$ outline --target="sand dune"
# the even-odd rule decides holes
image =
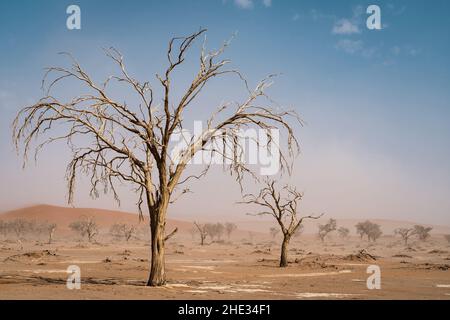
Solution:
[[[0,214],[0,219],[5,220],[11,220],[17,218],[23,218],[38,221],[48,221],[58,224],[58,234],[64,234],[70,231],[68,225],[82,216],[94,216],[100,228],[106,229],[115,223],[123,223],[146,226],[148,222],[148,218],[140,222],[137,214],[133,213],[111,210],[91,208],[73,208],[48,205],[37,205],[6,212]],[[259,234],[268,234],[270,227],[277,226],[273,221],[267,220],[263,220],[257,217],[250,220],[234,221],[238,227],[235,236],[244,237],[248,237],[248,233],[251,232],[256,236]],[[381,225],[384,235],[391,235],[397,227],[411,227],[418,223],[406,221],[402,221],[383,219],[368,219]],[[193,226],[192,222],[169,218],[166,225],[168,230],[178,227],[180,233],[188,233]],[[315,234],[317,231],[317,225],[326,221],[329,217],[324,217],[319,220],[306,220],[304,234]],[[343,226],[351,229],[351,234],[355,234],[355,224],[366,219],[337,219],[338,226]],[[433,227],[432,234],[450,234],[450,226],[428,225],[424,225]]]

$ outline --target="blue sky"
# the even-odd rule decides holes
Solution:
[[[298,132],[303,148],[291,182],[305,191],[305,210],[326,212],[332,217],[378,217],[450,224],[450,89],[450,37],[449,2],[444,0],[426,1],[334,1],[230,0],[164,1],[1,1],[0,7],[0,143],[2,162],[0,173],[4,178],[0,190],[0,211],[40,202],[64,204],[64,165],[68,155],[62,146],[50,148],[38,164],[23,171],[11,145],[10,124],[19,108],[41,97],[40,82],[45,66],[65,63],[57,52],[69,50],[98,80],[107,75],[111,67],[102,54],[102,47],[114,46],[124,54],[129,70],[140,79],[154,81],[154,74],[163,70],[167,41],[173,36],[190,34],[202,27],[208,28],[208,44],[215,48],[237,31],[237,35],[226,54],[253,84],[269,73],[282,73],[269,93],[282,105],[294,106],[308,124]],[[174,207],[173,214],[178,217],[197,215],[208,217],[209,209],[230,211],[238,217],[243,209],[230,204],[240,199],[238,189],[229,178],[218,173],[213,174],[196,187],[195,194]],[[203,98],[206,103],[240,94],[234,82],[227,81],[213,85]],[[82,30],[67,30],[65,9],[72,3],[81,7]],[[371,3],[381,7],[382,30],[367,30],[365,23],[368,15],[364,12]],[[114,207],[108,197],[93,202],[81,193],[76,204],[81,206]],[[218,182],[227,188],[227,196],[215,194],[205,186]],[[195,65],[191,64],[178,76],[182,80],[188,78]],[[206,195],[211,201],[207,211],[197,201]],[[133,200],[130,196],[121,209],[134,210]],[[69,96],[72,88],[62,88],[62,93]],[[193,64],[198,52],[194,49],[191,54]]]

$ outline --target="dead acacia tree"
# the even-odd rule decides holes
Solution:
[[[415,225],[414,228],[415,233],[420,241],[425,241],[430,237],[430,233],[433,228],[431,227],[427,227],[420,225]]]
[[[283,239],[281,247],[280,263],[280,267],[287,267],[288,263],[287,256],[289,242],[292,237],[300,227],[300,226],[305,219],[319,219],[324,214],[318,215],[312,215],[299,217],[298,212],[298,205],[303,197],[303,193],[298,192],[295,188],[287,185],[277,191],[276,182],[268,179],[264,181],[264,186],[257,195],[251,194],[244,195],[244,200],[239,203],[250,204],[254,204],[264,208],[265,210],[251,215],[269,215],[275,218],[279,225],[283,235]]]
[[[195,222],[194,223],[199,233],[201,241],[201,245],[203,246],[205,240],[208,235],[207,228],[205,224],[201,225]]]
[[[324,242],[327,235],[337,229],[337,223],[335,219],[329,219],[329,221],[325,224],[319,224],[318,227],[318,235],[321,241]]]
[[[344,239],[348,238],[349,234],[350,234],[350,230],[348,228],[344,227],[339,227],[337,231],[338,231],[340,237]]]
[[[98,233],[98,226],[94,218],[90,217],[82,216],[80,220],[72,222],[69,226],[69,228],[76,232],[78,232],[83,238],[87,236],[89,242],[91,242]]]
[[[136,234],[136,230],[135,226],[126,224],[124,223],[117,223],[113,225],[112,225],[110,229],[110,232],[113,237],[118,238],[123,238],[128,242]]]
[[[43,222],[37,226],[37,229],[38,233],[42,233],[47,235],[48,237],[48,244],[50,244],[52,243],[54,234],[56,230],[57,226],[55,223]]]
[[[225,229],[227,236],[228,240],[230,240],[231,233],[237,229],[237,225],[233,223],[227,222],[225,224]]]
[[[225,42],[223,46],[215,51],[207,52],[205,43],[200,52],[198,71],[193,77],[189,87],[174,95],[173,74],[185,61],[187,53],[197,39],[205,33],[204,29],[191,35],[170,40],[167,52],[168,65],[162,75],[156,75],[161,95],[157,91],[158,87],[135,79],[126,69],[123,56],[113,48],[106,50],[106,54],[118,67],[119,75],[111,75],[102,83],[97,83],[70,54],[66,54],[72,62],[71,67],[49,67],[42,82],[46,87],[45,96],[36,103],[21,110],[13,123],[13,139],[18,150],[22,150],[25,161],[36,139],[42,139],[36,147],[35,157],[44,146],[57,141],[66,141],[72,152],[72,159],[67,167],[68,201],[72,204],[76,183],[81,172],[90,177],[92,198],[98,197],[101,190],[111,193],[119,203],[118,183],[128,183],[135,187],[137,198],[137,205],[141,218],[145,207],[150,217],[151,245],[150,274],[147,284],[151,286],[163,285],[166,281],[165,264],[165,242],[173,233],[166,235],[165,229],[168,206],[189,190],[183,187],[186,183],[204,176],[210,167],[211,162],[205,164],[199,174],[187,173],[185,169],[199,150],[222,155],[224,168],[234,173],[237,181],[241,182],[245,174],[255,175],[243,156],[246,148],[246,141],[242,136],[242,131],[248,129],[260,129],[265,131],[267,144],[275,144],[274,131],[287,133],[283,141],[287,144],[286,152],[280,152],[279,162],[282,168],[289,168],[288,158],[298,150],[298,144],[288,118],[292,116],[293,121],[300,121],[295,112],[282,110],[266,95],[266,90],[272,83],[273,75],[264,79],[252,90],[239,71],[228,67],[230,61],[221,58],[229,42]],[[201,133],[187,140],[185,146],[172,156],[173,137],[182,131],[186,112],[193,107],[200,94],[211,79],[233,74],[247,92],[247,97],[239,102],[225,103],[218,106],[204,106],[200,113],[210,115]],[[114,99],[109,84],[115,81],[131,89],[139,102],[126,103],[123,99]],[[81,86],[73,86],[73,81],[68,84],[77,95],[63,102],[51,93],[57,84],[64,85],[69,78]]]
[[[405,245],[407,245],[410,238],[416,234],[416,230],[413,228],[399,228],[394,230],[394,234],[396,234],[400,235],[403,240]]]

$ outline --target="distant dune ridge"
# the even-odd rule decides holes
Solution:
[[[58,233],[62,234],[70,232],[69,224],[74,221],[78,220],[83,216],[94,217],[100,229],[107,229],[116,223],[123,223],[146,226],[148,223],[148,218],[144,217],[144,221],[139,222],[139,218],[137,214],[119,211],[93,208],[79,208],[63,207],[48,205],[38,205],[10,211],[0,214],[0,219],[7,221],[19,218],[27,219],[37,221],[46,221],[58,224]],[[166,229],[171,230],[176,226],[181,231],[188,231],[193,225],[189,222],[167,219]]]
[[[48,205],[36,205],[6,212],[0,214],[0,219],[6,221],[21,218],[37,221],[46,221],[58,224],[58,234],[61,235],[71,232],[69,228],[70,223],[77,220],[82,216],[93,216],[100,228],[104,230],[108,229],[115,223],[125,223],[129,224],[147,226],[149,219],[145,216],[145,220],[140,222],[137,214],[113,210],[90,208],[79,208],[63,207]],[[249,231],[259,233],[268,234],[270,227],[276,226],[274,222],[255,217],[244,221],[229,221],[236,223],[239,230],[236,231],[237,235],[246,236]],[[383,219],[367,219],[374,222],[380,224],[384,235],[391,235],[395,229],[401,227],[410,227],[419,223]],[[166,232],[172,231],[176,226],[181,233],[188,233],[193,227],[192,221],[186,221],[168,218],[166,225]],[[313,234],[317,232],[317,225],[326,221],[329,217],[326,216],[319,220],[309,220],[305,222],[304,234]],[[337,219],[338,226],[346,227],[350,229],[352,235],[355,235],[355,224],[366,219]],[[450,234],[450,226],[426,225],[433,227],[432,234]],[[226,222],[218,218],[216,222]]]

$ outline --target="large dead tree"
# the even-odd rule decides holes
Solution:
[[[69,203],[73,203],[73,197],[79,173],[86,173],[90,178],[92,197],[99,197],[100,188],[113,194],[115,199],[119,201],[117,184],[125,182],[133,185],[137,193],[137,205],[141,218],[144,208],[148,211],[151,234],[151,261],[148,285],[154,286],[163,285],[166,280],[164,256],[165,241],[169,238],[165,233],[166,218],[169,205],[189,190],[182,185],[204,176],[212,163],[204,164],[200,173],[185,172],[186,167],[197,152],[204,150],[222,155],[224,168],[229,170],[240,183],[245,174],[253,175],[252,169],[246,162],[244,156],[246,141],[242,137],[241,131],[252,128],[265,130],[267,143],[276,143],[273,132],[279,130],[286,134],[285,141],[279,160],[282,169],[290,169],[290,156],[298,150],[298,144],[287,118],[292,116],[294,121],[300,121],[295,112],[280,110],[266,94],[266,88],[271,85],[273,76],[264,79],[252,90],[238,70],[227,68],[230,61],[221,58],[229,42],[225,42],[219,50],[208,52],[204,43],[200,53],[198,71],[187,88],[180,94],[180,89],[173,95],[173,74],[185,61],[186,55],[196,39],[207,31],[201,30],[191,35],[170,40],[167,52],[168,65],[162,75],[156,75],[158,87],[146,82],[140,82],[127,72],[122,54],[112,48],[105,53],[118,67],[119,75],[111,75],[101,84],[97,83],[70,54],[66,54],[72,62],[71,68],[53,67],[48,68],[43,81],[46,89],[45,96],[36,103],[21,110],[13,124],[13,137],[18,150],[23,150],[23,155],[26,160],[35,139],[42,138],[36,146],[36,155],[45,145],[61,140],[67,142],[73,154],[67,169]],[[177,152],[175,157],[171,157],[172,137],[183,130],[184,115],[198,100],[199,95],[210,80],[226,75],[234,75],[248,93],[247,98],[239,102],[222,104],[218,106],[196,106],[198,114],[210,114],[202,133],[186,141],[186,146]],[[128,103],[112,98],[110,84],[115,81],[126,86],[134,92],[139,102]],[[64,102],[51,94],[56,84],[62,85],[69,79],[79,83],[80,87],[72,82],[66,84],[78,95]],[[219,145],[224,148],[213,147]]]
[[[295,187],[292,187],[287,185],[278,190],[275,181],[266,179],[264,182],[264,186],[257,195],[251,194],[244,195],[244,200],[240,203],[251,204],[255,204],[264,208],[265,210],[252,215],[269,215],[275,218],[279,225],[283,235],[283,239],[281,247],[280,263],[280,267],[287,267],[288,263],[287,255],[289,242],[291,238],[301,226],[302,222],[306,219],[318,219],[324,214],[299,217],[298,212],[298,206],[303,197],[303,193],[298,192]]]

